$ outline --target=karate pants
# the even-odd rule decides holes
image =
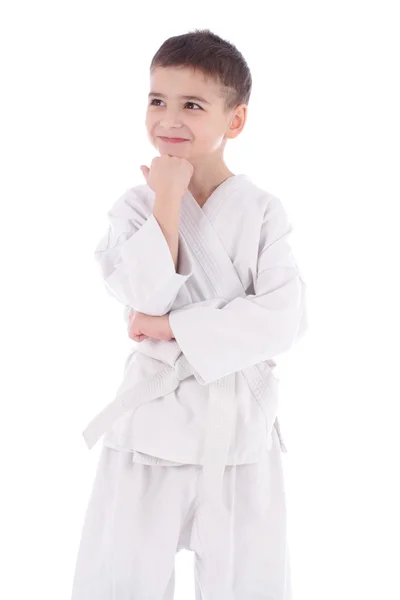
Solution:
[[[212,527],[198,500],[198,488],[203,467],[196,465],[168,466],[147,465],[135,463],[131,452],[122,452],[103,446],[83,526],[73,582],[72,600],[173,600],[175,583],[175,555],[183,548],[194,552],[194,584],[196,600],[291,600],[289,555],[286,532],[286,508],[281,453],[277,431],[273,428],[273,443],[264,460],[258,463],[225,467],[223,486],[223,496],[226,513],[222,539],[215,540]]]

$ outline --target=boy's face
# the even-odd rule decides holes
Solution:
[[[160,155],[167,154],[192,160],[201,158],[211,154],[222,154],[226,139],[236,137],[244,125],[246,105],[240,105],[239,112],[237,107],[229,112],[226,111],[218,83],[211,79],[205,80],[203,74],[187,68],[165,67],[156,67],[152,73],[150,79],[150,90],[145,121],[148,137],[153,146],[159,151]],[[174,138],[182,138],[187,141],[176,143],[169,142],[161,137]],[[238,111],[240,116],[235,116]]]

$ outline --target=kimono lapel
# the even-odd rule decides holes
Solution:
[[[243,192],[249,179],[244,175],[236,175],[225,180],[209,197],[203,207],[200,207],[189,190],[182,199],[181,210],[180,230],[185,241],[192,251],[192,258],[199,266],[208,282],[209,293],[214,297],[225,297],[232,298],[245,295],[245,291],[235,268],[225,248],[213,227],[212,222],[217,213],[228,200],[232,206],[232,210],[235,210],[235,197]]]

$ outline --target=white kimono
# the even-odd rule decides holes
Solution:
[[[124,377],[115,398],[86,428],[83,435],[90,449],[104,433],[104,444],[112,448],[157,457],[159,461],[203,465],[205,484],[210,496],[219,492],[224,466],[259,462],[270,447],[273,425],[279,430],[277,419],[279,381],[273,372],[276,356],[289,350],[307,329],[305,288],[289,243],[290,224],[280,199],[257,187],[245,174],[229,177],[213,193],[201,208],[188,190],[182,201],[179,231],[179,258],[176,272],[169,248],[159,225],[152,213],[155,194],[146,184],[130,188],[117,200],[109,211],[109,229],[96,248],[95,256],[100,266],[108,292],[126,307],[125,318],[132,309],[151,315],[170,314],[170,323],[175,339],[170,341],[145,340],[136,344],[125,365]]]

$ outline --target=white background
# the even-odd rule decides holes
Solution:
[[[233,173],[246,173],[260,186],[281,198],[295,227],[294,250],[308,287],[309,332],[303,342],[281,360],[281,424],[289,454],[284,455],[287,485],[294,600],[400,599],[399,578],[399,348],[399,133],[399,24],[394,2],[211,2],[45,1],[2,3],[0,19],[1,69],[1,340],[2,344],[1,427],[0,597],[12,600],[35,597],[44,600],[68,600],[82,523],[101,445],[88,452],[81,434],[88,421],[112,398],[121,379],[124,362],[132,343],[127,337],[121,306],[106,294],[92,252],[107,225],[106,210],[129,187],[145,183],[139,168],[157,154],[146,138],[144,124],[151,58],[165,38],[205,26],[239,46],[252,71],[254,83],[247,126],[239,138],[227,144],[226,161]],[[177,555],[176,600],[193,600],[192,555],[184,551]]]

